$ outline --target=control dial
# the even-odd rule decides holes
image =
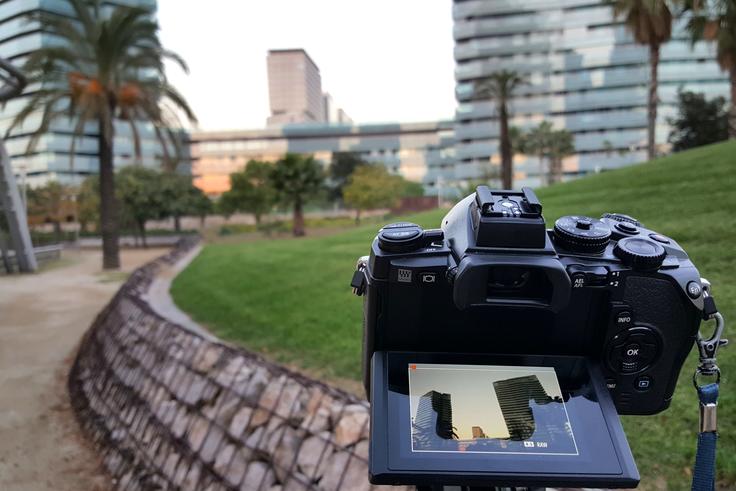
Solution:
[[[599,252],[604,250],[609,241],[611,234],[609,226],[600,220],[584,216],[564,216],[556,221],[554,227],[554,234],[557,241],[564,247],[571,250],[583,252]]]
[[[658,243],[651,240],[640,237],[628,237],[618,241],[614,249],[614,254],[622,260],[627,265],[638,270],[651,270],[659,268],[666,256],[666,252],[663,246]]]

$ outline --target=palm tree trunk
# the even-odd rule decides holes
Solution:
[[[174,228],[177,233],[181,232],[181,226],[180,215],[176,214],[175,216],[174,214]]]
[[[361,213],[361,209],[359,208],[357,209],[356,210],[355,223],[356,225],[360,225]]]
[[[120,265],[118,237],[119,233],[114,181],[113,152],[113,134],[107,135],[106,127],[112,127],[112,123],[103,121],[104,116],[99,117],[99,152],[100,206],[100,226],[102,239],[103,261],[103,269],[118,269]]]
[[[545,171],[545,165],[544,156],[541,152],[538,156],[539,160],[540,185],[541,186],[548,184],[549,184],[549,180],[547,175]]]
[[[508,123],[508,114],[506,101],[502,99],[499,103],[500,135],[501,171],[503,189],[511,190],[513,185],[512,168],[512,163],[511,146]]]
[[[657,94],[658,86],[658,67],[660,56],[660,48],[658,44],[652,44],[650,47],[650,74],[648,100],[648,143],[647,145],[648,159],[653,159],[656,155],[656,142],[655,140],[658,98]]]
[[[303,206],[301,200],[297,199],[294,203],[293,214],[293,236],[305,236],[305,229],[303,210]]]
[[[143,220],[139,220],[138,222],[138,226],[142,244],[142,246],[145,250],[147,248],[146,231],[145,223],[147,223]]]
[[[730,71],[731,105],[729,113],[729,139],[736,139],[736,65],[734,65]]]

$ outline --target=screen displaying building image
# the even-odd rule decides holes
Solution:
[[[499,366],[420,364],[410,364],[409,369],[409,385],[412,452],[534,453],[576,455],[578,451],[554,368]]]

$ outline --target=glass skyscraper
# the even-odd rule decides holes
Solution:
[[[40,126],[41,114],[37,113],[29,116],[23,126],[15,129],[5,142],[16,174],[26,176],[29,185],[34,186],[55,180],[65,184],[79,183],[86,175],[98,172],[98,159],[97,122],[88,123],[82,136],[77,139],[73,165],[70,158],[71,142],[75,121],[59,117],[51,126],[48,132],[41,137],[32,155],[24,156],[30,135]],[[62,16],[73,16],[72,6],[66,0],[7,0],[0,3],[0,56],[10,61],[17,67],[21,67],[29,54],[43,46],[55,45],[59,40],[41,30],[38,21],[29,21],[28,14],[43,11]],[[115,122],[115,166],[122,166],[136,161],[131,131],[129,123]],[[148,123],[138,123],[138,129],[141,140],[142,164],[152,166],[160,164],[161,151],[152,126]],[[28,86],[22,95],[8,102],[0,111],[0,131],[4,135],[16,114],[22,109],[28,99],[40,87]],[[107,9],[115,5],[124,5],[144,7],[156,11],[156,0],[117,0],[101,2]]]
[[[459,104],[456,115],[454,179],[472,178],[488,172],[489,162],[498,165],[498,123],[493,102],[475,97],[474,82],[502,69],[514,70],[527,75],[529,83],[518,90],[511,101],[512,125],[526,130],[545,120],[573,132],[577,154],[564,160],[564,174],[568,177],[626,165],[646,160],[647,118],[648,48],[635,43],[621,21],[614,20],[611,8],[598,0],[532,0],[525,2],[509,0],[454,0],[453,9],[456,70],[456,97]],[[675,22],[672,40],[661,47],[661,61],[659,67],[659,103],[656,136],[657,145],[665,150],[669,129],[666,118],[674,116],[678,87],[704,93],[709,97],[720,96],[729,97],[727,77],[715,63],[713,46],[703,43],[691,44],[684,30],[684,20]],[[515,159],[515,186],[539,184],[539,164],[536,157],[517,155]]]

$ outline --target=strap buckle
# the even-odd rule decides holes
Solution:
[[[719,312],[715,312],[709,318],[715,321],[715,326],[712,335],[708,338],[704,338],[699,331],[695,342],[699,352],[699,365],[693,377],[693,381],[696,388],[701,386],[697,380],[700,375],[709,376],[716,376],[716,383],[720,382],[720,371],[716,361],[717,352],[720,347],[728,344],[728,340],[722,338],[725,322],[722,316]],[[710,290],[711,286],[707,279],[700,279],[703,286],[703,297],[710,297]]]

